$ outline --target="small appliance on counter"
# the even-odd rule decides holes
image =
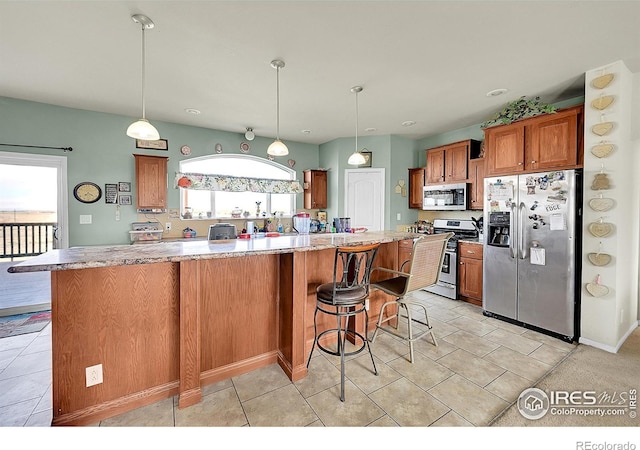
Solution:
[[[132,231],[129,231],[130,237],[132,243],[145,243],[160,242],[162,238],[163,232],[160,222],[134,222],[132,225]]]
[[[350,218],[334,218],[334,223],[335,231],[336,233],[351,232],[351,225]]]
[[[298,213],[293,216],[293,226],[294,230],[300,234],[309,234],[310,226],[311,221],[309,213]]]
[[[217,240],[232,239],[236,239],[237,235],[236,226],[232,224],[228,223],[218,223],[209,226],[208,235],[208,240]]]

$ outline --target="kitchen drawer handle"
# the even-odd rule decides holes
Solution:
[[[471,254],[475,254],[475,251],[467,250],[467,253]]]

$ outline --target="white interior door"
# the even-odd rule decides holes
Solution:
[[[352,228],[360,227],[364,227],[371,231],[380,231],[384,230],[384,208],[385,200],[384,196],[385,188],[385,168],[367,168],[365,169],[345,169],[345,217],[350,217]]]

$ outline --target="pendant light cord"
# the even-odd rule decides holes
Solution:
[[[276,66],[277,80],[277,90],[276,88],[277,94],[277,126],[276,139],[279,140],[279,106],[280,102],[279,97],[279,74],[280,66]]]
[[[358,121],[359,114],[358,103],[358,90],[355,91],[356,105],[356,121],[355,140],[355,151],[358,152],[358,130],[359,126]]]
[[[146,67],[145,63],[146,59],[145,54],[145,24],[143,23],[141,24],[142,30],[142,75],[141,73],[142,81],[142,91],[141,95],[142,99],[142,118],[144,119],[146,118],[145,109],[145,73]]]

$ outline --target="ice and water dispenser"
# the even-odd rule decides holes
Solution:
[[[489,214],[488,233],[488,245],[502,247],[508,247],[510,244],[511,235],[510,224],[510,212],[493,212]]]

